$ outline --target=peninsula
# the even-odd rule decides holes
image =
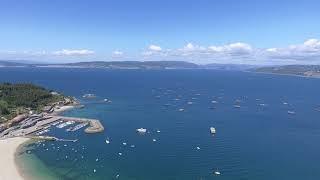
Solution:
[[[286,65],[284,66],[280,66],[262,67],[254,69],[253,68],[253,72],[264,73],[274,74],[287,75],[297,76],[308,77],[320,78],[320,65]]]

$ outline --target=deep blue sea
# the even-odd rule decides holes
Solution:
[[[127,70],[24,68],[0,68],[0,82],[31,82],[78,98],[86,107],[82,109],[77,109],[64,113],[64,115],[100,119],[105,127],[105,132],[98,134],[86,134],[82,131],[68,132],[63,129],[52,128],[49,135],[70,139],[79,139],[77,143],[63,142],[48,142],[30,145],[31,154],[25,153],[21,156],[37,158],[55,179],[77,180],[92,179],[111,180],[115,179],[128,180],[207,180],[215,179],[228,180],[269,180],[273,179],[286,180],[311,180],[320,179],[320,112],[315,110],[320,104],[320,79],[260,74],[241,72],[205,70]],[[97,95],[96,99],[84,99],[80,97],[86,93],[92,93]],[[135,130],[140,127],[147,128],[149,132],[144,135],[137,134]],[[208,130],[211,126],[216,128],[217,134],[213,137]],[[113,103],[103,103],[104,98],[110,99]],[[214,175],[212,171],[221,171],[221,176]],[[234,103],[239,103],[242,108],[233,108]],[[110,140],[110,144],[105,143],[106,138]],[[286,113],[294,110],[294,115]]]

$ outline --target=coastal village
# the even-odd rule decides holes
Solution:
[[[56,137],[46,136],[41,135],[48,132],[50,127],[54,126],[62,128],[73,125],[73,126],[67,129],[67,131],[76,131],[85,128],[85,133],[96,133],[104,131],[104,127],[99,120],[93,119],[71,117],[59,116],[60,113],[69,109],[74,108],[82,108],[83,106],[79,104],[75,98],[69,97],[63,97],[63,99],[43,107],[39,113],[34,112],[30,108],[26,108],[27,113],[20,114],[10,120],[5,121],[4,123],[0,124],[0,139],[3,139],[17,137],[25,137],[33,139],[54,140],[64,140]],[[51,92],[51,93],[54,96],[59,94],[56,92]],[[3,119],[5,117],[0,117]]]

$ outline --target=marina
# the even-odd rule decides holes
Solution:
[[[34,115],[24,119],[16,125],[0,133],[0,138],[8,138],[28,136],[40,136],[49,132],[51,127],[55,127],[60,129],[65,128],[74,124],[78,124],[72,127],[67,130],[73,132],[85,127],[88,126],[83,132],[90,133],[95,133],[102,132],[104,129],[103,125],[101,124],[99,120],[82,118],[70,117],[61,116],[45,115]]]

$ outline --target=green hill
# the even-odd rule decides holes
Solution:
[[[0,86],[0,116],[4,118],[11,118],[19,114],[24,113],[31,111],[39,111],[46,105],[60,101],[64,99],[64,96],[58,94],[52,93],[53,92],[42,87],[31,84],[26,83],[18,84],[2,83]]]

